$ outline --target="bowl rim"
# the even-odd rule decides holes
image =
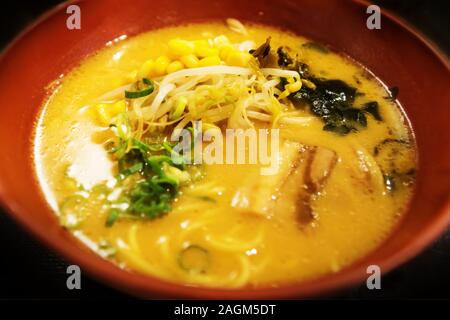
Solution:
[[[348,270],[346,269],[359,261],[354,262],[337,273],[324,275],[313,279],[272,288],[273,287],[228,289],[220,288],[198,287],[175,283],[152,276],[131,272],[120,268],[106,260],[92,260],[90,255],[81,249],[73,250],[60,243],[41,226],[28,219],[21,208],[10,203],[4,193],[5,185],[0,181],[0,205],[9,216],[17,223],[20,228],[24,229],[47,247],[61,255],[65,261],[79,264],[90,276],[106,285],[135,296],[146,297],[159,294],[169,297],[178,297],[198,299],[204,298],[211,299],[273,299],[308,298],[322,294],[331,293],[361,283],[365,280],[365,270],[361,265]],[[374,259],[372,263],[378,265],[385,274],[414,257],[435,241],[450,225],[450,192],[433,220],[421,231],[420,236],[414,238],[399,249],[383,259]],[[382,8],[382,16],[388,19],[399,27],[405,30],[421,44],[426,46],[450,74],[450,62],[448,57],[436,44],[410,24],[390,11]],[[16,44],[45,21],[69,5],[83,2],[88,0],[67,0],[48,10],[26,26],[0,53],[0,64],[6,54],[13,50]],[[361,6],[366,7],[373,4],[365,0],[346,0]]]

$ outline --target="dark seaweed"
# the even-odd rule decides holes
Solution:
[[[303,48],[311,49],[321,53],[328,54],[330,50],[325,46],[319,43],[315,42],[307,42],[302,45]]]
[[[288,66],[293,64],[294,62],[293,58],[292,58],[284,47],[279,47],[277,51],[278,57],[278,65],[281,67],[288,67]]]
[[[260,63],[262,63],[264,60],[269,54],[271,50],[270,41],[271,41],[271,37],[268,37],[265,42],[256,49],[254,50],[250,50],[249,53],[253,55],[256,59],[257,58]]]
[[[389,99],[393,101],[396,100],[399,93],[399,88],[397,86],[393,86],[388,89],[389,93],[389,97],[386,97]]]
[[[379,112],[379,107],[377,102],[376,101],[372,101],[367,103],[362,106],[363,111],[364,111],[370,114],[378,121],[382,121],[382,118]]]
[[[409,186],[413,184],[415,180],[416,172],[415,168],[410,170],[404,173],[392,172],[385,174],[383,174],[385,185],[386,190],[390,192],[391,193],[397,190],[399,187],[404,186]]]
[[[309,80],[315,84],[316,88],[312,89],[304,86],[299,91],[289,97],[295,102],[308,104],[312,113],[322,119],[325,124],[323,130],[330,131],[343,135],[367,127],[367,122],[366,113],[370,114],[377,120],[381,120],[381,115],[379,114],[377,102],[371,102],[367,103],[361,107],[355,107],[353,106],[357,90],[353,87],[341,80],[332,80],[310,77]]]
[[[288,97],[298,107],[307,104],[313,114],[321,118],[325,124],[323,129],[343,135],[367,127],[367,119],[366,114],[369,114],[378,121],[382,121],[377,102],[373,101],[367,103],[359,107],[354,106],[355,97],[363,94],[353,87],[341,80],[335,79],[324,79],[315,77],[310,73],[308,65],[298,60],[298,57],[293,58],[289,53],[287,49],[283,47],[279,47],[277,51],[278,57],[278,65],[285,69],[294,70],[299,72],[302,78],[311,81],[315,86],[315,88],[304,86],[297,92]],[[287,83],[286,79],[281,79],[280,88],[282,91]],[[307,43],[302,46],[312,46],[317,49],[319,45],[314,43]]]
[[[382,141],[377,145],[374,147],[374,151],[373,152],[375,156],[379,156],[378,155],[383,147],[384,148],[386,145],[391,144],[409,145],[410,144],[406,141],[401,139],[387,138]]]
[[[301,77],[306,79],[311,77],[309,66],[305,63],[299,62],[297,62],[297,64],[295,68],[296,71],[298,71]]]
[[[389,192],[393,192],[401,186],[407,186],[412,184],[415,179],[416,171],[414,167],[407,166],[406,168],[396,161],[399,159],[399,153],[401,153],[403,148],[411,148],[410,143],[407,141],[399,139],[387,138],[380,142],[374,149],[373,153],[378,164],[383,174],[386,188]]]

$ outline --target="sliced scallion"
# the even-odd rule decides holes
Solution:
[[[121,211],[115,208],[114,208],[110,210],[106,220],[105,224],[107,227],[111,227],[119,217],[121,212]]]
[[[151,94],[154,90],[154,86],[152,81],[150,79],[144,78],[143,78],[142,82],[149,87],[142,90],[136,91],[129,91],[125,90],[125,97],[128,99],[135,99],[147,96]]]

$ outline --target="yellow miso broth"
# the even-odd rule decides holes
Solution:
[[[415,169],[415,145],[413,137],[399,108],[379,81],[349,59],[309,39],[267,26],[240,23],[231,19],[225,23],[220,21],[163,28],[111,43],[83,61],[56,84],[37,121],[35,139],[35,158],[36,172],[44,194],[62,225],[98,254],[125,269],[183,284],[225,288],[277,286],[314,278],[337,271],[367,254],[387,238],[402,214],[411,196]],[[223,133],[228,129],[279,129],[278,172],[273,175],[261,175],[262,164],[175,164],[170,158],[173,147],[169,140],[175,129],[191,128],[200,119],[205,129]]]

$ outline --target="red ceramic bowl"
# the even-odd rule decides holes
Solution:
[[[2,149],[0,160],[0,197],[3,205],[13,217],[31,233],[73,263],[80,265],[83,271],[111,286],[141,297],[232,298],[287,298],[310,297],[364,281],[367,266],[373,264],[380,265],[383,274],[416,255],[442,233],[450,221],[450,129],[450,70],[448,61],[440,54],[420,35],[389,14],[382,15],[381,30],[366,29],[367,4],[361,1],[323,0],[242,1],[238,0],[169,0],[163,1],[131,0],[89,0],[76,3],[81,7],[81,30],[67,30],[66,25],[66,3],[41,18],[11,44],[0,59],[0,145]],[[84,57],[103,47],[105,43],[123,34],[134,35],[147,30],[183,22],[213,19],[224,19],[228,17],[268,24],[288,29],[317,41],[327,44],[359,61],[381,79],[387,85],[400,87],[399,100],[410,120],[417,139],[420,160],[416,190],[406,215],[389,238],[373,252],[337,273],[327,275],[317,279],[278,288],[243,289],[234,290],[195,288],[172,283],[122,270],[95,255],[59,226],[57,220],[43,197],[36,179],[32,159],[32,134],[37,113],[47,94],[45,86],[75,66]]]

